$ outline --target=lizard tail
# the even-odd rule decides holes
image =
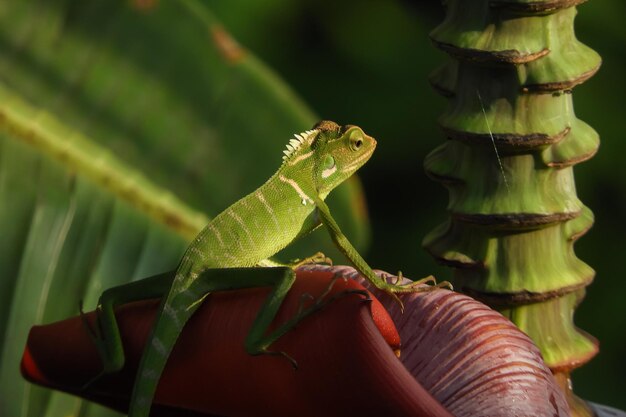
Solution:
[[[199,306],[204,295],[193,302],[183,292],[173,296],[169,296],[161,305],[156,323],[149,338],[149,342],[146,346],[139,365],[129,408],[128,417],[148,417],[157,386],[170,354],[185,324]]]

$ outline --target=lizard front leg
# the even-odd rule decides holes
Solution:
[[[390,283],[376,275],[372,269],[353,246],[342,232],[332,216],[328,207],[322,199],[318,198],[315,202],[321,221],[326,227],[332,239],[340,250],[351,262],[360,273],[373,285],[377,288],[387,293],[395,299],[403,309],[403,304],[395,293],[400,293],[423,292],[442,287],[447,287],[451,288],[451,284],[446,281],[440,283],[433,286],[428,286],[424,287],[419,285],[430,281],[434,281],[434,277],[430,276],[418,281],[407,284]]]

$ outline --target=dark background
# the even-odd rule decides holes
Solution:
[[[427,179],[423,172],[422,162],[427,153],[445,139],[435,124],[446,102],[431,90],[426,77],[445,57],[431,45],[427,35],[444,17],[440,2],[381,1],[336,1],[240,0],[237,8],[227,2],[214,2],[211,7],[235,37],[277,71],[321,117],[361,126],[379,142],[374,158],[360,171],[367,195],[373,231],[373,240],[367,258],[374,267],[394,271],[401,269],[409,276],[418,277],[432,273],[444,280],[451,272],[437,265],[421,248],[422,237],[446,218],[447,193],[442,186]],[[597,75],[573,91],[576,114],[600,133],[602,142],[599,153],[591,160],[575,167],[579,198],[596,213],[595,227],[576,244],[577,255],[597,271],[596,281],[588,288],[587,297],[576,311],[575,320],[578,326],[601,340],[601,353],[588,364],[574,373],[575,390],[581,397],[626,410],[623,379],[625,374],[626,284],[622,257],[626,252],[626,229],[623,224],[626,207],[626,174],[624,159],[626,148],[621,130],[624,123],[623,101],[626,91],[624,83],[626,33],[624,21],[626,3],[618,0],[594,0],[580,6],[575,28],[578,38],[599,52],[603,59],[603,67]]]

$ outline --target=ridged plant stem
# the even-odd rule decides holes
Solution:
[[[572,166],[593,156],[599,144],[598,133],[574,115],[571,89],[593,76],[602,62],[598,54],[578,41],[573,33],[576,7],[582,0],[447,0],[446,19],[430,34],[434,44],[452,58],[432,74],[431,82],[435,89],[448,99],[448,105],[439,122],[448,140],[429,154],[425,161],[426,173],[449,190],[449,220],[431,232],[424,240],[425,247],[437,260],[454,268],[453,281],[455,288],[487,303],[509,318],[533,339],[568,396],[573,415],[591,415],[589,408],[571,392],[570,372],[590,360],[598,351],[597,341],[573,325],[573,313],[594,276],[594,271],[574,255],[573,243],[591,227],[594,215],[577,199]]]

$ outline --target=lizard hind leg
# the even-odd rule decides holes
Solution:
[[[84,328],[96,347],[102,363],[102,370],[83,384],[80,389],[85,390],[102,377],[102,376],[120,371],[124,367],[125,359],[123,347],[114,309],[121,304],[147,299],[160,297],[164,295],[170,287],[174,275],[172,272],[168,272],[105,290],[100,297],[95,312],[95,323],[92,325],[83,310],[82,300],[79,304],[79,310]]]

